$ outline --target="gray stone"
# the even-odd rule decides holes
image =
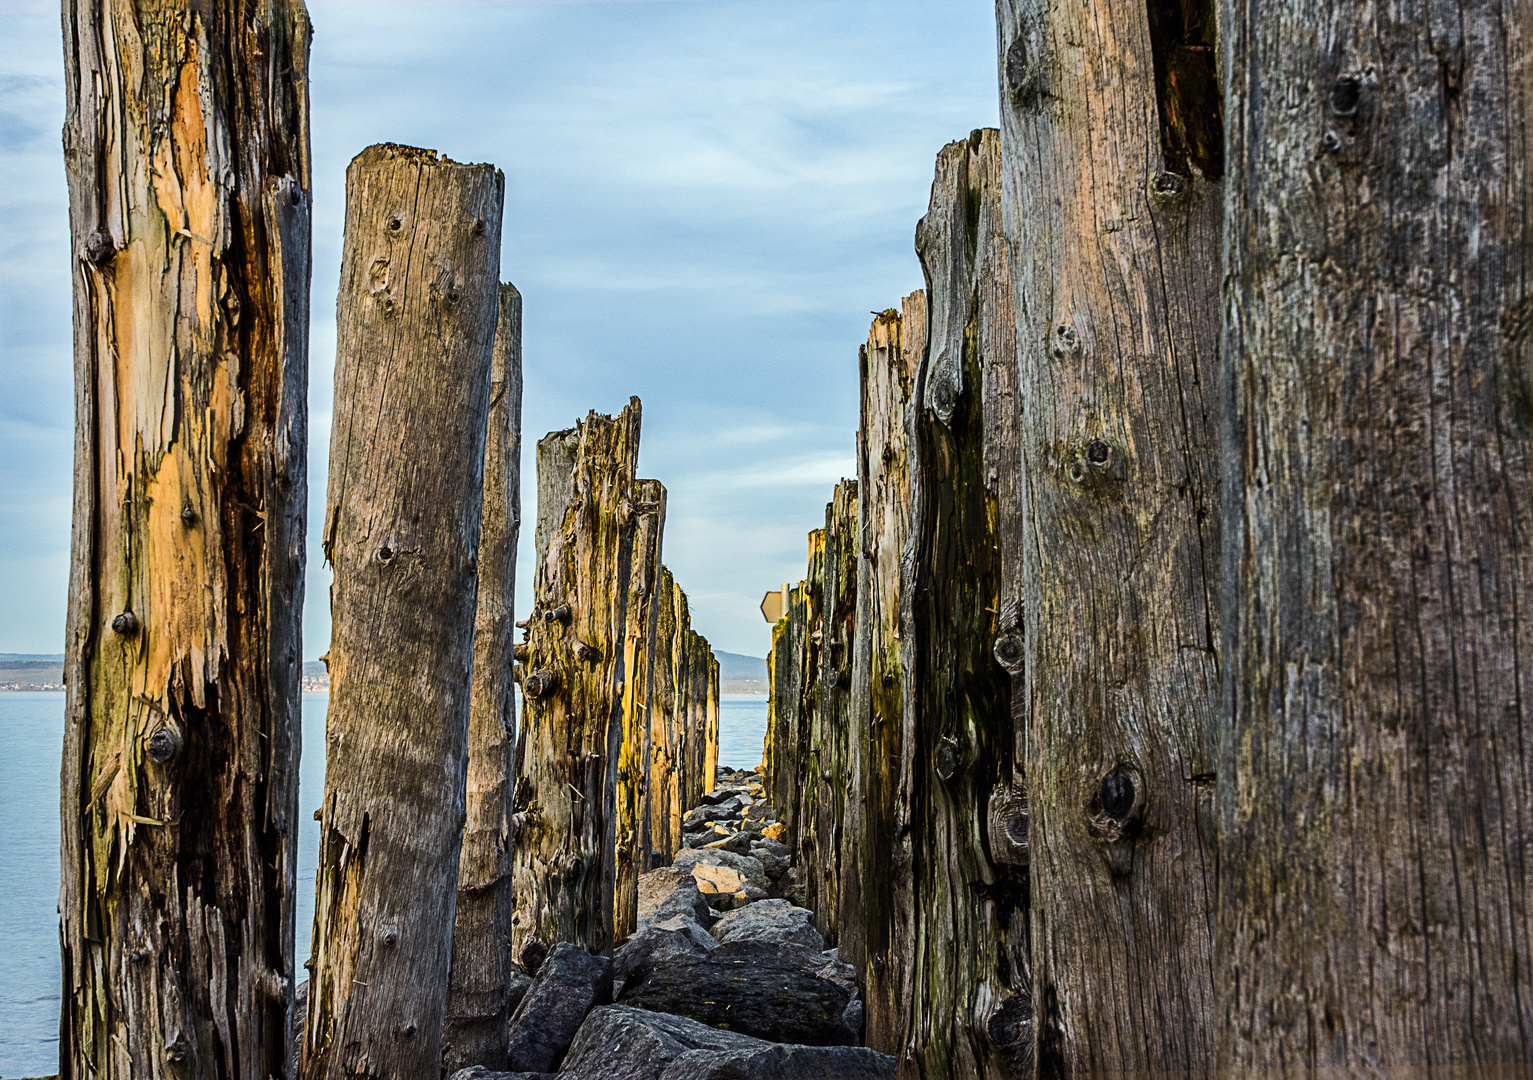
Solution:
[[[753,857],[721,849],[707,849],[693,848],[678,852],[673,865],[692,873],[701,892],[707,897],[709,893],[734,893],[749,885],[761,890],[763,894],[769,893],[771,884],[761,863]],[[734,870],[734,876],[719,874],[709,871],[709,867]]]
[[[713,850],[725,850],[741,855],[750,855],[751,843],[751,837],[748,832],[734,832],[726,838],[715,842],[702,845],[703,848]]]
[[[733,798],[734,792],[729,788],[718,788],[702,796],[699,802],[704,806],[715,806]]]
[[[823,938],[811,923],[813,913],[784,899],[765,899],[731,912],[720,919],[713,928],[713,934],[721,943],[742,940],[761,940],[780,945],[799,945],[820,953],[826,948]]]
[[[711,807],[703,806],[688,811],[682,818],[682,831],[689,833],[698,831],[704,828],[714,817]]]
[[[771,1041],[824,1045],[843,1045],[848,1037],[842,1021],[850,996],[846,990],[819,976],[808,966],[776,957],[721,959],[716,951],[706,957],[676,960],[655,967],[636,985],[627,986],[620,1004],[677,1015]]]
[[[764,848],[770,853],[785,858],[791,858],[791,849],[785,844],[778,840],[768,837],[762,837],[753,841],[753,848],[759,846]]]
[[[512,973],[509,982],[507,994],[507,1017],[513,1015],[525,996],[533,981],[531,977],[518,971]]]
[[[834,951],[819,951],[809,945],[766,937],[739,937],[720,944],[712,951],[715,959],[755,962],[763,960],[781,960],[798,964],[840,987],[855,999],[859,993],[855,968],[851,965],[842,963],[833,955]]]
[[[688,915],[708,927],[714,919],[707,902],[698,890],[698,884],[689,868],[666,867],[643,874],[638,880],[638,928],[679,915]]]
[[[721,946],[708,931],[694,919],[684,915],[679,915],[667,920],[654,923],[641,929],[614,953],[612,960],[612,984],[614,997],[619,997],[627,984],[640,979],[655,965],[677,959],[705,956]]]
[[[513,1071],[551,1072],[557,1069],[590,1008],[611,1002],[612,962],[607,957],[594,956],[571,943],[557,943],[550,949],[510,1022],[510,1049],[507,1066]]]
[[[776,882],[785,874],[791,864],[789,859],[784,855],[774,854],[759,841],[752,842],[750,854],[761,863],[769,879]]]
[[[727,839],[735,832],[722,823],[712,823],[704,830],[685,838],[685,847],[690,848],[701,848],[706,847],[718,841]]]
[[[896,1077],[896,1062],[894,1058],[863,1047],[836,1047],[789,1045],[772,1045],[761,1048],[718,1051],[704,1050],[689,1051],[676,1058],[660,1076],[659,1080],[880,1080]]]
[[[571,1047],[559,1076],[563,1080],[656,1080],[673,1061],[693,1050],[715,1052],[763,1050],[771,1045],[758,1039],[715,1028],[678,1016],[615,1005],[596,1008],[588,1015]]]
[[[502,1072],[492,1071],[483,1066],[472,1066],[451,1074],[449,1080],[553,1080],[556,1074],[543,1072]]]

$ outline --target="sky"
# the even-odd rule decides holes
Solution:
[[[669,489],[663,556],[690,597],[693,625],[719,649],[763,657],[771,634],[757,607],[764,592],[804,576],[807,531],[820,526],[836,480],[855,475],[858,352],[872,315],[923,284],[912,235],[927,204],[935,159],[942,146],[998,121],[994,9],[990,0],[611,0],[481,3],[312,0],[311,94],[315,216],[310,369],[310,520],[304,657],[314,659],[329,645],[328,572],[315,542],[323,516],[335,351],[334,298],[338,281],[346,163],[368,144],[388,141],[432,148],[458,161],[495,163],[507,176],[501,275],[524,295],[523,523],[517,590],[519,618],[530,608],[535,440],[595,410],[614,414],[635,394],[644,401],[639,473]],[[73,443],[70,263],[67,196],[60,147],[64,103],[58,6],[35,0],[0,0],[0,652],[61,652],[66,601]]]

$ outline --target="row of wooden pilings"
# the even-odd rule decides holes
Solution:
[[[1001,227],[999,133],[983,130],[942,150],[928,213],[917,229],[917,248],[929,286],[875,317],[860,357],[861,415],[857,445],[858,475],[837,485],[822,528],[809,533],[808,570],[773,629],[765,768],[767,789],[786,827],[817,927],[858,972],[864,991],[867,1046],[900,1057],[912,1076],[1031,1076],[1033,1023],[1028,936],[1028,816],[1022,780],[1022,728],[1009,680],[1021,657],[1015,516],[1019,509],[1015,342],[1006,247]]]

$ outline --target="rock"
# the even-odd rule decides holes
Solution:
[[[551,1072],[557,1069],[587,1013],[592,1007],[609,1003],[611,999],[612,963],[607,957],[594,956],[571,943],[557,943],[550,949],[510,1021],[510,1051],[507,1064],[512,1071]]]
[[[798,945],[813,950],[817,955],[825,949],[824,939],[811,922],[814,913],[783,899],[765,899],[728,913],[716,923],[712,931],[715,938],[724,943],[745,940],[758,940],[780,945]]]
[[[763,838],[768,838],[780,842],[785,841],[787,835],[786,828],[780,822],[770,825],[763,829],[762,834]]]
[[[703,957],[721,946],[697,920],[685,915],[678,915],[670,919],[654,923],[640,930],[615,952],[612,961],[612,980],[613,996],[617,998],[628,983],[641,980],[654,965],[680,958]]]
[[[675,1059],[660,1076],[660,1080],[879,1080],[896,1077],[896,1062],[894,1058],[863,1047],[783,1045],[772,1045],[757,1049],[688,1051]]]
[[[703,806],[711,807],[720,804],[733,797],[733,792],[727,788],[718,788],[713,791],[703,795],[700,801]]]
[[[725,839],[702,845],[704,849],[723,850],[746,856],[750,855],[751,835],[744,831],[731,834]]]
[[[703,884],[708,875],[699,876],[698,866],[711,866],[727,868],[737,871],[743,884],[754,886],[766,893],[770,888],[770,882],[761,863],[753,857],[721,849],[701,849],[693,848],[678,852],[673,865],[692,873],[701,891],[706,895],[711,889]],[[740,885],[727,889],[716,886],[710,891],[717,892],[739,892]]]
[[[711,807],[702,806],[689,811],[682,818],[682,830],[688,833],[701,830],[709,824],[713,817]]]
[[[751,856],[757,859],[762,865],[769,879],[775,882],[783,876],[791,865],[789,859],[784,855],[776,855],[758,842],[751,845]]]
[[[760,847],[772,854],[786,859],[791,857],[791,850],[787,844],[776,838],[763,836],[752,843],[753,848]]]
[[[507,1013],[508,1017],[514,1014],[533,982],[533,978],[520,972],[513,972],[510,978],[507,994]]]
[[[712,822],[705,830],[687,838],[685,842],[688,848],[703,848],[719,841],[725,840],[734,834],[734,831],[723,825]]]
[[[854,997],[849,1002],[842,1014],[842,1027],[846,1044],[852,1046],[861,1045],[864,1016],[864,1005],[860,998]],[[1014,1076],[1023,1074],[1013,1072]]]
[[[816,975],[810,967],[779,958],[719,959],[716,953],[702,958],[675,960],[653,968],[639,984],[626,988],[620,1004],[677,1015],[771,1041],[826,1045],[842,1044],[847,1037],[841,1021],[851,996],[844,989]]]
[[[554,1080],[555,1074],[542,1072],[502,1072],[492,1071],[481,1065],[463,1069],[451,1074],[449,1080]]]
[[[778,817],[777,813],[770,803],[762,800],[752,802],[746,806],[743,816],[746,821],[759,821],[765,823],[775,822]]]
[[[717,945],[711,952],[716,960],[743,960],[752,963],[763,960],[774,960],[790,961],[811,971],[818,976],[842,988],[855,1000],[859,995],[855,967],[842,963],[828,952],[816,951],[812,946],[791,942],[785,942],[765,937],[743,937]]]
[[[564,1080],[657,1080],[671,1063],[691,1051],[718,1052],[744,1051],[748,1053],[768,1049],[769,1043],[733,1032],[716,1029],[683,1017],[617,1005],[595,1008],[587,1017],[569,1051],[559,1077]]]
[[[708,927],[713,923],[713,916],[707,902],[698,890],[697,882],[690,870],[682,868],[666,867],[641,875],[638,881],[638,916],[637,927],[641,930],[651,923],[665,920],[677,915],[688,915]]]

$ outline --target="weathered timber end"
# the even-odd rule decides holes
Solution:
[[[177,1075],[201,1080],[282,1075],[293,998],[302,604],[304,594],[311,184],[308,109],[309,20],[303,2],[120,5],[81,0],[64,5],[65,155],[74,286],[75,468],[64,678],[67,696],[61,779],[61,946],[60,1074],[73,1080]]]
[[[656,481],[636,479],[641,404],[634,398],[617,419],[592,413],[573,429],[549,434],[538,444],[539,501],[533,613],[517,652],[523,692],[522,723],[517,747],[513,826],[514,903],[509,948],[525,971],[536,971],[552,944],[571,941],[594,953],[609,953],[637,928],[637,876],[681,847],[681,814],[710,789],[717,756],[718,666],[705,639],[691,629],[685,594],[661,564],[666,490]]]
[[[498,312],[503,175],[490,165],[460,165],[423,150],[382,144],[363,151],[348,168],[345,240],[339,301],[335,404],[324,537],[326,560],[333,566],[331,672],[313,947],[302,1064],[304,1080],[360,1075],[425,1078],[440,1070],[462,832],[484,482],[483,467]]]

